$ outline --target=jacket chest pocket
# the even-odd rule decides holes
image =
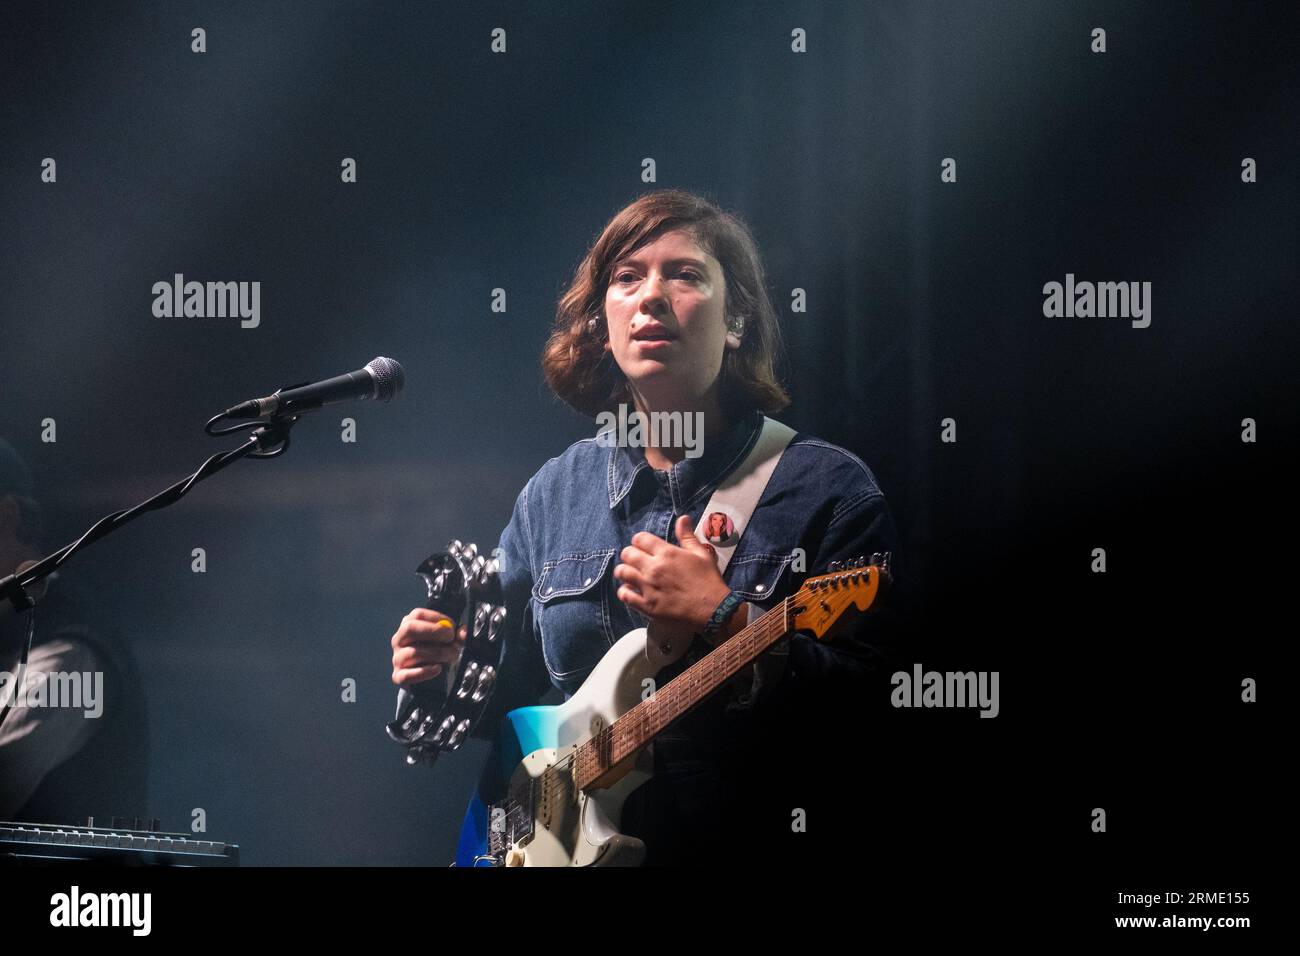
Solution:
[[[776,595],[781,593],[782,580],[792,559],[792,554],[770,553],[759,553],[732,560],[728,565],[726,574],[728,585],[743,596],[744,600],[757,604],[764,605]]]
[[[610,617],[608,575],[615,549],[573,553],[545,562],[531,592],[537,606],[535,615],[540,631],[543,659],[554,683],[567,693],[572,693],[613,643]]]

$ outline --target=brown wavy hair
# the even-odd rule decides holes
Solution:
[[[682,190],[666,189],[644,194],[618,212],[609,222],[576,268],[573,280],[559,300],[552,332],[542,353],[541,364],[547,383],[557,396],[580,413],[591,416],[632,401],[627,381],[611,354],[604,350],[607,333],[603,318],[604,299],[614,264],[670,230],[682,229],[721,264],[725,279],[725,315],[746,317],[740,348],[725,351],[721,369],[720,403],[729,415],[754,407],[769,415],[789,406],[790,400],[776,373],[782,343],[776,313],[765,287],[764,273],[757,246],[746,223],[708,199]],[[589,319],[598,318],[596,331],[588,331]]]

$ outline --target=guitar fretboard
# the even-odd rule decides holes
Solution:
[[[657,689],[649,696],[578,747],[574,767],[575,783],[580,790],[589,786],[608,770],[646,745],[674,721],[694,708],[789,631],[792,598],[786,598],[756,621],[725,641],[665,686]]]

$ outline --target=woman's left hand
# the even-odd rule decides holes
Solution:
[[[713,548],[696,538],[689,515],[682,514],[677,520],[674,533],[683,546],[676,546],[648,532],[638,532],[620,554],[620,563],[614,570],[614,577],[622,582],[616,596],[630,607],[659,623],[698,632],[707,624],[716,608],[730,591],[718,570]]]

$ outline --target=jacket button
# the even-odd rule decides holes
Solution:
[[[765,590],[765,585],[760,583],[755,585],[755,591],[761,592]]]
[[[555,588],[551,587],[548,587],[545,593],[549,594],[553,592]]]
[[[584,586],[589,586],[592,582],[592,578],[588,577],[584,582]]]

